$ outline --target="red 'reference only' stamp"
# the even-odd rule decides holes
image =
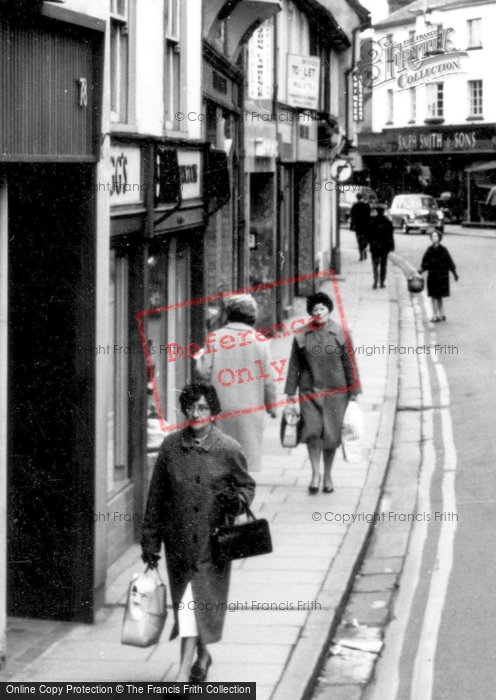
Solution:
[[[292,404],[360,389],[360,381],[337,278],[334,270],[327,270],[259,285],[148,309],[138,312],[136,316],[145,359],[159,421],[162,432],[171,432],[189,426],[192,421],[186,421],[179,423],[166,423],[155,376],[151,354],[146,335],[144,319],[150,316],[165,313],[177,309],[221,301],[229,297],[241,294],[254,293],[312,279],[331,279],[340,324],[344,333],[346,349],[350,359],[354,381],[352,386],[346,386],[296,398]],[[217,337],[216,332],[208,333],[205,338],[203,346],[205,353],[216,352],[215,344],[224,350],[228,350],[258,342],[268,342],[302,333],[308,328],[318,330],[321,326],[320,317],[311,315],[308,319],[300,318],[287,324],[283,322],[272,325],[273,333],[265,327],[242,332],[238,332],[239,340],[231,336]],[[177,343],[171,342],[163,346],[169,363],[186,360],[195,356],[203,348],[197,343],[190,343],[181,348]],[[240,384],[253,379],[248,367],[235,369],[224,367],[218,371],[217,381],[224,386],[230,386],[236,382]],[[213,417],[215,421],[288,405],[290,401],[282,399],[273,403],[242,407],[235,411],[223,412]],[[264,368],[260,360],[255,361],[259,375],[253,378],[258,379],[268,377],[267,372],[272,373],[275,382],[284,381],[283,372],[288,360],[285,358],[270,362],[271,368]],[[212,420],[212,418],[199,418],[194,424]]]

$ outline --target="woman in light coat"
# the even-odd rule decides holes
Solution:
[[[151,569],[156,567],[164,543],[175,621],[171,637],[181,636],[181,662],[177,682],[204,682],[212,659],[206,646],[221,639],[228,598],[231,562],[213,557],[211,538],[216,528],[243,512],[253,499],[255,483],[246,470],[246,460],[238,443],[218,430],[212,422],[212,417],[221,411],[214,387],[203,382],[186,386],[179,398],[181,409],[189,422],[187,427],[166,437],[163,441],[155,467],[150,487],[142,537],[143,560]]]
[[[261,334],[254,330],[257,314],[257,304],[249,293],[228,297],[224,303],[227,321],[225,326],[215,331],[215,345],[202,351],[197,360],[197,372],[201,378],[213,384],[219,397],[223,415],[234,414],[227,417],[223,417],[215,423],[223,433],[230,436],[239,442],[246,456],[250,473],[261,471],[263,422],[265,410],[275,419],[277,413],[276,408],[270,405],[276,401],[276,382],[281,380],[283,365],[276,360],[277,369],[271,366],[272,359],[267,340]],[[241,410],[247,410],[245,414],[241,415]]]
[[[306,443],[312,470],[312,479],[308,488],[309,494],[314,495],[318,492],[321,480],[320,471],[320,461],[323,453],[324,472],[323,493],[332,493],[334,489],[331,476],[331,470],[336,450],[341,443],[341,432],[345,412],[349,401],[357,399],[357,395],[361,392],[357,368],[352,355],[351,339],[346,337],[340,325],[330,319],[330,315],[333,309],[333,302],[327,294],[320,292],[307,297],[307,312],[320,320],[320,328],[311,327],[294,339],[285,389],[289,403],[294,402],[298,391],[300,400],[299,404],[303,422],[301,442]],[[333,391],[326,396],[315,396],[326,391]]]

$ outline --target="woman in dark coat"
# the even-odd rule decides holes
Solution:
[[[184,388],[179,398],[181,409],[189,421],[187,427],[166,437],[163,441],[151,481],[142,538],[143,559],[150,567],[156,567],[163,541],[165,545],[166,560],[174,612],[175,623],[171,638],[181,635],[181,663],[177,681],[204,682],[212,659],[205,645],[220,641],[226,612],[230,573],[230,562],[214,560],[211,547],[211,537],[216,528],[227,520],[233,522],[235,516],[243,512],[253,499],[255,483],[248,473],[246,460],[240,446],[236,441],[220,432],[212,423],[212,417],[220,413],[220,406],[214,386],[199,382]]]
[[[334,489],[331,477],[331,470],[336,450],[341,442],[341,431],[345,412],[349,400],[356,400],[360,390],[358,371],[351,352],[351,340],[348,336],[348,342],[340,325],[330,319],[330,315],[333,309],[333,302],[327,294],[320,292],[307,297],[307,312],[320,319],[309,324],[309,329],[294,338],[285,390],[289,402],[294,401],[298,389],[300,398],[329,390],[337,391],[324,397],[303,400],[299,403],[303,421],[301,441],[306,443],[312,468],[312,479],[308,489],[310,494],[317,494],[320,484],[320,460],[323,451],[324,469],[323,491],[330,494]]]
[[[432,322],[446,321],[443,308],[443,298],[450,295],[449,276],[449,272],[452,272],[456,281],[458,281],[458,276],[455,265],[447,248],[439,243],[442,239],[442,234],[437,231],[433,231],[430,236],[432,244],[424,254],[419,273],[428,272],[427,283],[427,289],[428,295],[432,298],[433,312]]]

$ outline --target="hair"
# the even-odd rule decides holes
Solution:
[[[186,415],[188,409],[203,396],[204,396],[210,408],[212,415],[218,415],[221,411],[221,406],[215,387],[209,383],[205,382],[195,382],[184,387],[180,395],[179,400],[180,408],[184,415]]]
[[[359,193],[356,194],[356,199],[358,200],[362,200],[363,198],[363,194],[359,192]]]
[[[443,235],[439,230],[435,229],[430,233],[429,237],[432,239],[432,236],[435,232],[438,236],[439,240],[440,243],[442,241],[443,237]]]
[[[256,325],[257,315],[257,303],[251,294],[240,294],[228,297],[224,300],[224,304],[228,321],[233,322],[240,322],[252,326]]]
[[[313,308],[318,304],[324,304],[332,313],[334,306],[333,302],[331,299],[326,293],[322,292],[318,292],[307,297],[306,304],[307,313],[312,314]]]

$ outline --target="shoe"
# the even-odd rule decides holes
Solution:
[[[440,321],[444,321],[442,322],[446,321],[446,316],[442,316],[440,320]]]
[[[334,487],[324,486],[323,489],[323,493],[329,494],[334,492]]]
[[[377,289],[377,282],[374,282],[373,287],[373,289]]]
[[[385,283],[381,283],[380,286],[381,288],[385,288],[386,287]]]
[[[315,495],[318,493],[320,486],[320,482],[321,480],[319,476],[319,481],[317,486],[308,485],[308,491],[310,495]]]
[[[211,666],[212,662],[212,657],[209,655],[207,663],[205,667],[202,667],[197,660],[191,669],[190,678],[190,682],[194,683],[205,682],[207,679],[209,667]]]
[[[434,323],[442,321],[441,320],[441,319],[437,317],[434,317],[429,320]]]

